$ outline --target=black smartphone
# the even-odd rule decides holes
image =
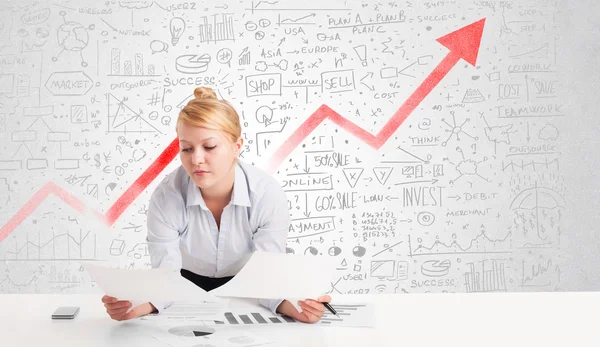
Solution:
[[[56,309],[52,314],[52,319],[73,319],[78,314],[80,307],[62,306]]]

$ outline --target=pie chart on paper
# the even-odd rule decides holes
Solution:
[[[185,337],[195,337],[211,335],[215,332],[216,329],[205,326],[181,326],[177,327],[169,328],[168,332],[173,335]]]

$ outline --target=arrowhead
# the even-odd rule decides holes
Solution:
[[[437,39],[437,41],[475,67],[479,50],[481,39],[486,18],[480,20],[455,31]]]

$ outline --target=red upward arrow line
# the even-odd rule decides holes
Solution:
[[[421,102],[458,62],[461,58],[473,65],[476,64],[485,18],[437,39],[438,42],[447,47],[450,51],[447,55],[401,106],[381,129],[378,134],[374,135],[360,127],[324,104],[316,110],[280,147],[273,155],[267,165],[267,170],[272,173],[291,152],[325,119],[329,119],[336,124],[374,148],[379,149],[392,135]]]
[[[284,142],[271,158],[268,164],[268,171],[273,172],[281,163],[323,120],[329,119],[374,148],[379,149],[391,136],[420,103],[456,64],[461,58],[472,65],[476,64],[485,18],[475,22],[436,40],[450,50],[447,55],[413,93],[382,128],[377,135],[373,135],[350,121],[324,104],[320,107]],[[176,156],[178,152],[178,142],[176,138],[123,194],[116,201],[105,214],[87,208],[83,202],[64,189],[51,182],[46,183],[42,188],[38,190],[0,230],[0,243],[36,209],[52,193],[82,214],[88,210],[111,226],[129,206]]]
[[[89,211],[101,220],[111,226],[127,208],[145,189],[157,176],[175,157],[179,151],[178,139],[176,138],[140,176],[117,200],[109,209],[106,214],[87,208],[83,202],[64,189],[51,182],[47,183],[32,196],[21,208],[0,230],[0,243],[19,225],[30,215],[34,212],[37,208],[49,195],[53,194],[65,202],[79,212],[83,214]]]

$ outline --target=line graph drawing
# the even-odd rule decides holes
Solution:
[[[272,173],[299,144],[319,125],[326,119],[328,119],[375,149],[380,149],[404,121],[417,107],[421,102],[458,62],[462,59],[475,66],[478,54],[485,18],[478,21],[437,39],[437,41],[450,50],[446,56],[393,115],[378,133],[374,135],[355,124],[326,105],[320,107],[303,123],[290,136],[273,155],[267,165],[267,170]]]
[[[425,79],[382,128],[376,136],[349,121],[325,104],[318,108],[279,148],[271,157],[266,170],[272,173],[291,152],[325,119],[329,119],[371,146],[378,150],[387,141],[403,122],[417,107],[421,102],[461,59],[475,67],[476,63],[486,18],[477,21],[435,40],[448,49],[448,53],[438,65]],[[19,225],[50,195],[55,195],[79,212],[84,213],[90,212],[110,227],[139,195],[175,157],[179,151],[179,143],[176,137],[148,168],[144,171],[104,214],[89,208],[79,199],[66,190],[51,182],[45,183],[0,229],[0,243]],[[138,121],[139,126],[148,125],[155,131],[159,131],[143,120],[140,115],[129,108],[122,101],[109,94],[108,99],[113,97],[117,103],[111,106],[117,110],[128,109],[130,113],[123,115],[118,112],[113,113],[113,119],[110,118],[111,113],[109,109],[109,130],[112,123],[122,125],[134,121]],[[109,99],[109,108],[111,104]]]
[[[6,287],[10,287],[8,286],[19,288],[18,292],[20,293],[23,292],[22,289],[30,287],[31,285],[36,283],[39,276],[39,274],[35,273],[29,280],[24,282],[25,283],[18,283],[14,281],[16,280],[12,278],[8,274],[3,277],[5,278],[0,279],[0,289],[2,289],[2,292],[11,292],[8,290],[6,290]]]
[[[522,259],[522,268],[521,287],[547,287],[560,282],[560,269],[559,265],[554,265],[551,258],[546,261],[537,263],[532,262],[526,266],[526,260]],[[557,283],[553,282],[557,279]]]
[[[96,234],[88,231],[84,234],[81,227],[74,237],[71,232],[56,234],[54,228],[52,228],[52,237],[46,241],[42,241],[42,234],[39,229],[37,232],[37,240],[30,240],[28,233],[25,243],[19,245],[15,240],[14,249],[5,249],[4,260],[35,261],[96,260],[97,242]]]
[[[52,182],[48,182],[34,194],[0,230],[0,243],[19,225],[30,215],[36,210],[39,205],[43,202],[51,195],[58,197],[81,214],[91,213],[110,227],[139,195],[175,157],[179,152],[179,144],[176,138],[169,145],[157,158],[121,196],[115,202],[105,214],[99,212],[88,208],[81,200],[74,196],[68,191],[64,189]]]
[[[278,19],[277,24],[280,25],[316,25],[316,23],[315,22],[311,22],[307,21],[310,19],[314,19],[316,17],[316,13],[311,13],[311,14],[299,17],[294,19],[290,18],[286,18],[282,19],[280,14],[278,14]]]
[[[430,255],[469,254],[474,254],[483,253],[487,254],[502,253],[510,253],[511,235],[509,231],[503,238],[497,239],[493,239],[488,237],[485,231],[481,231],[477,236],[470,240],[465,242],[463,246],[455,239],[448,243],[436,240],[428,246],[424,245],[422,241],[413,246],[411,236],[408,234],[408,241],[409,245],[410,257]]]

